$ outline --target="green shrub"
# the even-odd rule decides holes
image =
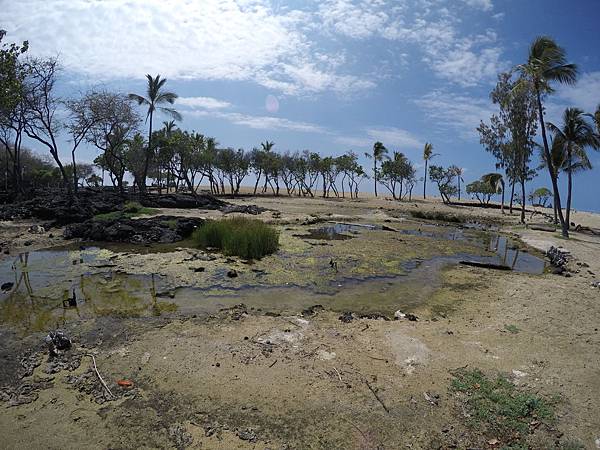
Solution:
[[[456,223],[461,223],[465,222],[465,218],[454,214],[440,211],[425,211],[417,210],[415,211],[411,211],[411,215],[416,218],[435,221],[440,221]]]
[[[505,377],[499,376],[494,379],[488,378],[480,370],[461,370],[456,373],[451,385],[451,390],[465,394],[466,404],[472,420],[472,425],[486,429],[494,436],[503,436],[508,439],[510,444],[520,444],[519,436],[526,436],[529,430],[529,425],[533,420],[548,421],[553,420],[553,412],[551,407],[545,399],[532,393],[519,390]]]
[[[247,259],[257,259],[277,251],[279,244],[279,233],[272,227],[259,220],[240,217],[209,221],[195,231],[192,236],[195,243],[202,247],[213,247],[222,250],[225,255],[238,256]]]

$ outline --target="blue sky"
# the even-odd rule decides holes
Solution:
[[[563,108],[576,105],[590,112],[600,103],[600,33],[597,27],[600,5],[597,0],[564,1],[560,0],[334,0],[308,1],[246,0],[0,0],[0,27],[8,30],[7,41],[30,40],[30,53],[41,56],[59,55],[63,68],[60,90],[65,97],[98,85],[125,92],[144,92],[144,74],[161,74],[169,79],[167,86],[181,96],[177,106],[185,118],[179,126],[216,137],[221,145],[250,149],[266,139],[275,141],[278,151],[308,149],[334,155],[353,150],[361,155],[380,139],[389,149],[402,151],[420,166],[423,143],[431,140],[437,153],[436,164],[464,166],[467,183],[494,169],[494,160],[481,147],[475,128],[495,110],[488,98],[498,72],[525,61],[529,44],[539,34],[549,34],[567,49],[569,59],[580,66],[580,81],[575,87],[560,87],[547,101],[547,119],[558,123]],[[599,168],[576,177],[574,207],[600,212]],[[89,161],[96,155],[92,148],[82,148],[78,158]],[[550,186],[546,177],[541,173],[528,187]],[[590,155],[595,166],[600,168],[600,152]],[[69,153],[68,144],[63,136],[65,158]]]

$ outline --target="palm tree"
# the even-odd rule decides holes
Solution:
[[[591,165],[586,152],[586,148],[600,149],[600,138],[594,132],[594,128],[585,118],[584,112],[578,108],[567,108],[563,114],[563,124],[559,127],[552,123],[548,123],[548,128],[553,135],[554,139],[553,143],[562,147],[566,157],[566,168],[568,179],[567,204],[566,207],[566,218],[567,228],[570,228],[570,215],[572,195],[573,172],[577,170],[582,170],[591,169]]]
[[[530,48],[527,64],[517,66],[525,78],[532,82],[536,94],[538,106],[538,113],[542,134],[544,151],[552,184],[554,198],[561,225],[563,237],[568,237],[568,224],[563,216],[556,174],[553,168],[543,115],[542,95],[553,91],[549,83],[554,81],[570,85],[576,82],[578,70],[576,65],[566,63],[566,51],[551,38],[544,35],[535,39]]]
[[[550,155],[551,159],[552,166],[555,171],[555,177],[559,180],[560,172],[565,170],[567,165],[567,161],[565,149],[558,141],[554,140],[552,142]],[[543,147],[540,146],[540,165],[537,169],[544,169],[549,167],[546,161],[546,156]],[[556,203],[553,199],[554,219],[554,224],[559,224],[557,212]]]
[[[454,165],[451,168],[457,178],[458,199],[459,202],[461,198],[461,181],[464,182],[464,178],[463,180],[462,176],[464,173],[464,169]]]
[[[152,140],[153,118],[154,114],[157,110],[166,113],[178,121],[182,120],[181,116],[175,109],[167,107],[162,107],[159,105],[169,104],[173,105],[178,96],[172,92],[163,92],[162,89],[168,79],[161,79],[159,74],[155,78],[149,74],[146,75],[148,83],[146,97],[136,94],[129,94],[129,98],[137,103],[148,107],[146,121],[149,122],[148,145],[144,164],[144,168],[140,182],[140,189],[145,192],[146,177],[148,172],[149,163],[152,151]]]
[[[423,154],[423,158],[425,162],[424,183],[423,194],[423,198],[426,199],[426,189],[427,173],[428,163],[432,158],[438,154],[433,154],[433,146],[432,144],[427,142],[424,147]]]
[[[377,163],[382,161],[386,156],[388,149],[380,142],[378,141],[374,143],[373,148],[372,154],[366,153],[364,155],[370,159],[373,159],[374,185],[374,191],[376,198],[378,194],[377,192],[378,170]]]
[[[595,123],[596,127],[596,131],[600,136],[600,104],[599,104],[593,116],[593,119]]]
[[[493,190],[497,193],[501,192],[502,195],[501,200],[501,211],[504,215],[505,191],[505,183],[502,174],[498,173],[489,173],[482,176],[481,179],[483,182],[491,186]]]

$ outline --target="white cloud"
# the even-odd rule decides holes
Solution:
[[[600,101],[600,71],[583,73],[579,78],[577,84],[572,86],[560,85],[557,89],[557,97],[562,100],[570,106],[575,106],[581,108],[585,111],[591,113],[595,111]]]
[[[319,12],[324,28],[330,32],[355,39],[363,39],[376,37],[393,40],[394,44],[406,50],[406,46],[415,46],[422,52],[422,59],[433,71],[439,77],[463,86],[473,86],[483,81],[493,79],[506,64],[501,61],[503,51],[494,32],[489,30],[481,34],[463,34],[459,32],[459,25],[462,21],[455,8],[448,8],[443,5],[452,3],[445,0],[425,1],[406,2],[388,2],[384,0],[328,0],[321,5]],[[469,6],[489,13],[493,7],[491,0],[462,0]]]
[[[394,127],[373,127],[366,130],[369,137],[370,137],[375,141],[381,141],[387,146],[397,146],[403,148],[417,148],[422,145],[421,141],[409,131]]]
[[[493,5],[492,0],[463,0],[468,6],[486,11],[489,11],[493,9]]]
[[[183,106],[193,108],[218,109],[222,109],[231,107],[231,104],[228,102],[220,100],[210,97],[179,97],[176,102],[177,106]]]
[[[494,108],[490,100],[486,99],[475,98],[463,95],[445,92],[437,90],[414,101],[424,112],[432,127],[443,130],[450,129],[458,133],[461,138],[469,140],[475,139],[478,135],[476,130],[482,120],[485,122],[489,121],[490,116],[495,112]]]
[[[159,73],[168,78],[197,79],[253,80],[265,86],[280,89],[286,93],[317,92],[331,89],[340,92],[371,87],[373,83],[343,73],[335,64],[310,59],[314,52],[314,44],[303,30],[310,22],[312,16],[302,11],[271,7],[269,0],[172,0],[168,2],[160,0],[68,0],[20,0],[2,3],[2,19],[13,41],[29,39],[31,53],[44,56],[60,53],[61,61],[66,68],[94,78],[108,79],[129,77],[140,78],[146,73]]]
[[[330,132],[325,128],[315,124],[300,121],[296,121],[272,116],[261,116],[237,113],[228,113],[217,111],[195,110],[187,113],[187,115],[203,117],[212,117],[226,120],[234,124],[248,127],[253,129],[268,130],[287,130],[308,133],[328,134]]]
[[[334,141],[345,146],[364,148],[370,148],[375,141],[380,141],[391,150],[394,149],[402,151],[406,149],[411,149],[420,148],[422,143],[417,137],[410,132],[406,130],[394,127],[386,127],[377,126],[373,127],[369,127],[364,130],[364,137],[350,136],[337,136]]]

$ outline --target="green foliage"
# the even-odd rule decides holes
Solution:
[[[549,199],[553,197],[552,193],[547,187],[542,187],[535,190],[529,195],[529,199],[533,206],[537,206],[546,207],[548,203]]]
[[[512,324],[509,324],[504,326],[504,328],[508,331],[513,334],[516,334],[520,332],[520,330],[516,325]]]
[[[451,203],[450,197],[458,193],[458,189],[456,185],[454,185],[454,179],[456,176],[456,172],[453,167],[447,168],[440,166],[433,165],[429,167],[429,178],[437,184],[440,195],[444,203]]]
[[[466,185],[466,190],[467,194],[471,195],[476,198],[482,204],[489,204],[492,195],[496,194],[496,190],[494,186],[481,180],[477,180]]]
[[[480,370],[459,370],[452,381],[450,390],[464,395],[465,401],[470,417],[470,425],[482,429],[484,433],[503,439],[509,447],[504,448],[520,448],[513,445],[525,445],[524,438],[528,432],[530,423],[535,420],[540,421],[551,421],[554,417],[551,405],[541,396],[519,390],[504,376],[498,376],[494,379],[488,378]]]
[[[132,218],[141,215],[148,215],[157,213],[155,209],[149,208],[143,206],[137,202],[127,202],[123,205],[123,209],[107,213],[99,214],[94,216],[94,220],[103,221],[108,221],[115,220],[123,218]]]
[[[380,175],[380,181],[390,192],[394,199],[402,199],[404,189],[408,194],[412,189],[416,181],[414,166],[412,164],[404,154],[399,152],[394,152],[392,158],[384,161],[381,166]],[[396,191],[399,187],[399,193]]]
[[[193,233],[192,238],[195,243],[202,247],[214,247],[222,250],[225,255],[238,256],[247,259],[259,259],[264,256],[276,252],[279,246],[279,233],[271,226],[259,220],[240,217],[209,221]]]
[[[465,217],[450,213],[439,211],[424,211],[419,210],[415,211],[412,211],[411,214],[413,217],[427,220],[437,221],[441,221],[455,223],[463,223],[467,220]]]

